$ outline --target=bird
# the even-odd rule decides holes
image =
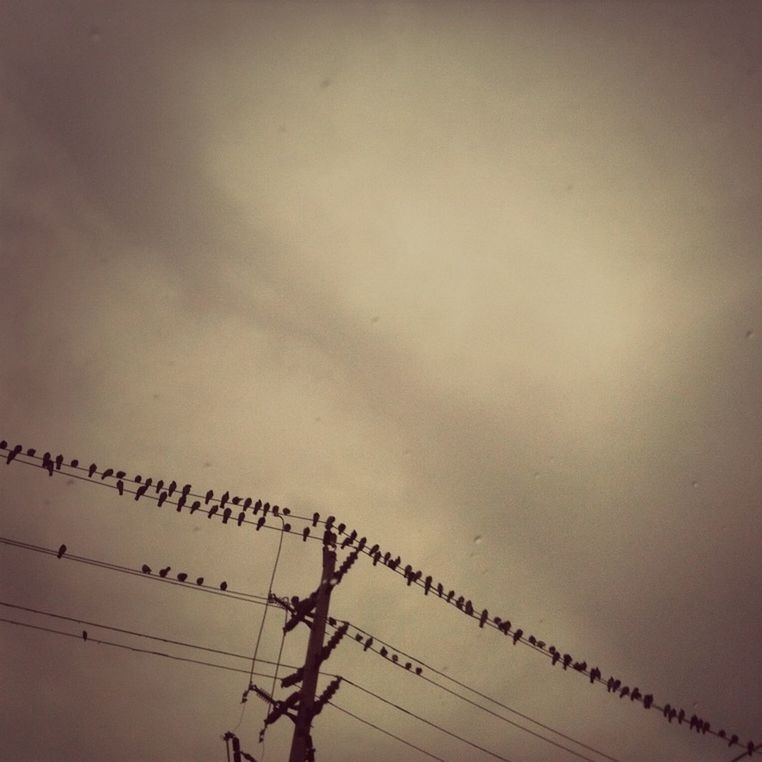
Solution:
[[[196,581],[196,584],[199,586],[203,585],[204,582],[204,578],[202,577],[198,577]]]
[[[728,746],[732,746],[738,743],[739,739],[739,737],[735,734],[733,734],[730,739]]]
[[[577,671],[581,672],[585,672],[587,668],[587,664],[585,660],[581,662],[578,661],[574,663],[573,668]]]
[[[283,526],[283,532],[288,533],[291,531],[292,526],[290,523],[286,522]]]
[[[457,599],[455,604],[457,608],[462,610],[463,605],[465,598],[461,595]]]
[[[101,479],[102,480],[113,475],[115,469],[111,468],[107,468],[102,472]]]
[[[469,616],[473,616],[474,610],[473,611],[473,606],[470,600],[466,600],[464,610],[465,608],[465,613]]]
[[[253,513],[256,514],[262,507],[262,503],[261,499],[257,499],[255,503],[254,502]],[[313,522],[313,526],[315,525]]]
[[[94,462],[89,466],[88,473],[88,478],[92,478],[93,474],[97,471],[97,466]],[[136,477],[135,481],[140,481],[140,479]]]
[[[523,630],[520,628],[514,632],[513,639],[514,646],[519,640],[520,640],[523,634]]]
[[[310,529],[309,527],[305,527],[302,531],[303,542],[304,541],[305,543],[310,534]]]
[[[159,570],[159,575],[162,577],[166,577],[171,568],[172,567],[168,566],[164,568]]]
[[[120,479],[116,482],[116,487],[120,496],[123,496],[124,492],[124,482]]]
[[[207,513],[207,518],[212,519],[210,518],[218,512],[218,510],[219,506],[216,505],[211,507]]]
[[[64,461],[64,458],[62,454],[58,454],[55,459],[56,469],[60,471]]]
[[[643,697],[643,705],[645,709],[650,709],[653,703],[653,695],[649,694],[648,694]]]
[[[158,507],[161,507],[166,500],[168,496],[168,492],[164,491],[160,494],[158,501]]]
[[[137,489],[137,490],[135,494],[134,500],[137,501],[144,495],[148,488],[148,486],[144,484]]]
[[[631,701],[637,700],[641,698],[642,695],[640,691],[636,686],[631,692],[630,695]]]
[[[544,649],[546,644],[544,641],[538,640],[536,644],[538,648],[543,649]]]
[[[258,520],[256,526],[256,531],[259,531],[265,523],[265,521],[266,521],[264,516],[261,516]]]
[[[6,460],[6,464],[10,464],[23,449],[22,445],[18,444],[13,448],[14,449],[9,451]]]
[[[555,664],[559,661],[560,657],[560,654],[557,650],[553,652],[552,659],[552,665],[555,666]]]
[[[279,514],[280,509],[278,505],[273,505],[272,507],[273,515],[277,517]]]
[[[57,554],[57,558],[60,559],[66,553],[67,547],[64,543],[59,548]]]
[[[262,507],[263,515],[266,516],[270,509],[270,506],[269,502],[265,502]]]
[[[147,489],[148,488],[152,485],[153,481],[154,480],[150,477],[147,477],[144,482],[144,483]]]
[[[388,652],[386,648],[384,647],[382,647],[379,652],[382,657],[386,658],[388,654]]]
[[[220,590],[225,591],[227,590],[228,585],[226,581],[222,581],[219,586],[220,588]]]
[[[529,643],[534,646],[535,644],[536,646],[536,639],[534,635],[529,635],[528,640]]]
[[[601,673],[600,668],[596,667],[591,670],[589,675],[590,683],[592,684],[601,677]]]
[[[116,472],[115,477],[118,479],[122,479],[126,476],[126,472],[122,470],[120,470]]]
[[[619,692],[620,698],[622,698],[630,693],[630,690],[628,686],[623,686]],[[684,710],[682,713],[684,718]]]
[[[72,468],[78,468],[79,464],[79,463],[78,459],[74,458],[76,459],[72,459],[71,464],[70,464]]]
[[[177,576],[178,581],[183,582],[187,579],[187,574],[183,572],[184,573],[179,573]]]
[[[422,668],[419,666],[415,668],[415,673],[420,676],[422,673]]]
[[[230,496],[229,491],[226,491],[222,496],[220,500],[220,505],[223,509]]]
[[[181,491],[183,495],[186,495],[190,494],[192,487],[190,483],[186,483],[183,487]]]
[[[201,505],[200,501],[196,500],[197,501],[194,501],[190,509],[190,514],[199,509]]]
[[[83,630],[82,633],[82,637],[85,642],[86,642],[88,638],[88,634],[86,630]]]
[[[8,444],[6,440],[1,440],[0,443],[0,449],[6,449]]]
[[[425,578],[424,583],[424,591],[425,595],[428,595],[432,585],[433,579],[431,575],[429,575]]]
[[[177,484],[175,480],[171,481],[168,487],[168,492],[169,496],[172,496],[175,491],[177,487]]]
[[[147,564],[143,564],[141,568],[142,573],[146,574],[150,574],[151,573],[151,569]]]
[[[684,709],[680,709],[677,716],[678,723],[681,725],[685,718],[685,711]]]
[[[209,489],[211,490],[208,490],[205,496],[205,504],[209,503],[213,496],[213,490]]]
[[[483,628],[489,616],[488,611],[487,609],[484,609],[481,613],[479,620],[479,628]]]
[[[36,449],[34,448],[28,448],[26,452],[26,455],[33,458],[36,453]]]
[[[237,506],[240,504],[241,498],[238,496],[234,496],[231,500],[231,502],[232,504]]]
[[[176,510],[178,512],[180,512],[183,507],[186,503],[187,497],[183,494],[181,494],[179,498],[178,498]]]
[[[346,524],[342,522],[338,524],[337,529],[337,533],[341,535],[342,534],[343,534],[346,528]]]
[[[326,529],[330,529],[335,521],[335,517],[333,515],[329,515],[326,520],[325,525],[326,525]]]
[[[241,510],[237,518],[237,525],[240,527],[245,519],[245,511]]]
[[[243,507],[244,510],[250,507],[252,503],[252,497],[248,497],[244,500]]]
[[[226,507],[223,512],[222,523],[225,524],[227,523],[229,519],[232,512],[232,510],[230,507]]]
[[[155,487],[156,494],[159,494],[162,490],[164,486],[164,481],[163,479],[159,479],[156,484]]]

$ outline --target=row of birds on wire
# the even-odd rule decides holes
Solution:
[[[658,706],[652,694],[645,694],[637,687],[629,687],[613,676],[605,680],[598,666],[589,668],[586,660],[579,660],[513,625],[510,620],[490,615],[486,608],[478,610],[471,601],[442,585],[409,564],[402,566],[402,559],[388,551],[382,553],[379,544],[369,545],[366,537],[359,537],[356,530],[346,531],[348,526],[331,515],[324,519],[315,511],[311,518],[292,514],[289,508],[225,492],[216,499],[214,490],[209,489],[203,495],[192,492],[192,484],[186,483],[181,488],[175,480],[167,482],[138,474],[129,479],[125,470],[109,468],[99,471],[95,462],[84,468],[76,458],[67,464],[62,453],[54,456],[48,451],[39,457],[35,448],[24,449],[19,443],[12,448],[2,439],[0,449],[7,452],[6,463],[10,464],[21,454],[40,461],[39,465],[51,476],[57,471],[65,474],[64,467],[86,472],[88,481],[98,477],[101,483],[112,478],[120,495],[133,494],[135,502],[146,496],[157,501],[159,508],[168,502],[179,512],[187,505],[189,513],[202,512],[210,519],[217,514],[226,525],[232,517],[239,528],[243,523],[254,524],[257,531],[264,527],[290,533],[293,525],[286,518],[309,523],[301,532],[303,540],[320,538],[310,533],[319,524],[324,525],[323,542],[334,542],[337,535],[342,537],[341,548],[350,547],[369,556],[375,566],[381,564],[404,577],[408,586],[415,585],[423,588],[425,596],[432,593],[468,616],[477,619],[480,628],[491,627],[510,637],[514,645],[520,642],[547,656],[553,666],[560,663],[564,671],[570,668],[587,676],[591,684],[600,683],[606,686],[608,692],[641,703],[645,709],[660,709],[670,724],[674,719],[681,725],[686,719],[685,712],[670,705]],[[737,734],[728,734],[724,729],[713,730],[710,723],[694,714],[687,721],[688,728],[702,734],[708,733],[729,741],[729,746],[740,745]],[[281,520],[281,526],[267,526],[267,514]],[[757,747],[752,740],[745,745],[751,757]],[[246,518],[249,508],[253,517],[258,515],[256,522]],[[133,490],[126,489],[125,481],[138,486]]]

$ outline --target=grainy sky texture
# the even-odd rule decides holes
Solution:
[[[331,514],[472,602],[611,676],[742,737],[762,742],[761,492],[762,488],[762,214],[762,6],[758,3],[469,3],[5,2],[0,10],[0,439],[97,465],[271,501],[304,516]],[[292,723],[283,718],[258,742],[266,705],[251,697],[239,726],[247,675],[116,649],[92,641],[109,640],[248,670],[248,663],[0,606],[0,617],[90,636],[88,642],[0,622],[0,760],[200,762],[226,759],[221,734],[235,726],[247,752],[271,762],[287,758]],[[663,718],[488,628],[362,556],[334,593],[331,611],[426,663],[423,675],[597,762],[604,758],[447,681],[447,675],[622,762],[727,762],[742,750]],[[0,536],[136,569],[144,564],[265,596],[281,535],[175,509],[2,459],[0,463]],[[0,550],[0,601],[251,656],[263,607],[2,544]],[[325,667],[511,762],[563,762],[580,759],[371,654],[346,638]],[[319,761],[427,760],[427,756],[327,706],[313,726]],[[345,683],[335,703],[448,762],[495,759]],[[320,578],[320,544],[285,535],[273,590],[280,595],[307,595]],[[268,611],[258,657],[276,660],[283,616]],[[283,662],[300,665],[308,632],[301,626],[286,637]]]

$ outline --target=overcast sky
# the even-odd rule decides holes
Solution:
[[[105,467],[271,501],[306,516],[330,514],[490,612],[631,686],[748,739],[762,742],[760,504],[762,479],[761,8],[758,2],[445,3],[42,2],[4,0],[0,10],[0,439]],[[155,762],[225,760],[222,733],[234,728],[250,755],[286,760],[293,725],[283,718],[258,742],[266,707],[252,697],[239,724],[247,675],[97,645],[98,638],[248,669],[248,663],[88,627],[89,642],[0,622],[0,759],[9,760]],[[742,750],[647,711],[471,619],[362,555],[333,595],[331,611],[424,662],[430,679],[597,762],[603,758],[447,681],[447,675],[622,762],[727,762]],[[136,569],[143,563],[265,596],[281,534],[222,524],[40,469],[0,462],[0,536]],[[263,614],[261,606],[0,544],[0,601],[251,656]],[[576,758],[366,651],[346,638],[324,667],[513,762],[560,762]],[[327,706],[313,726],[319,761],[425,760],[425,755]],[[336,704],[449,762],[492,758],[345,683]],[[273,589],[278,595],[307,595],[320,576],[320,544],[285,535]],[[258,656],[276,660],[284,616],[268,611]],[[0,606],[0,616],[79,634],[84,626]],[[283,661],[301,665],[308,631],[302,625],[286,637]]]

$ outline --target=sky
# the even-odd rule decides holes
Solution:
[[[0,618],[74,634],[74,638],[0,621],[0,760],[155,762],[224,760],[226,730],[258,761],[287,759],[293,724],[283,717],[258,741],[267,707],[253,695],[241,703],[260,627],[257,671],[270,676],[281,645],[284,612],[257,599],[207,594],[193,580],[260,597],[276,595],[306,597],[321,579],[321,543],[301,541],[302,520],[286,535],[116,494],[114,479],[24,466],[26,448],[140,475],[286,505],[295,516],[330,515],[493,615],[630,686],[749,740],[762,742],[760,504],[762,492],[762,276],[761,239],[762,10],[756,2],[327,3],[4,1],[0,10],[0,438],[25,451],[0,471],[0,534],[4,540],[65,552],[63,558],[0,542]],[[442,760],[729,762],[744,749],[673,723],[502,634],[362,555],[333,591],[330,612],[410,657],[420,677],[356,643],[352,627],[322,669],[345,678],[333,701],[379,729],[327,705],[312,725],[318,760]],[[302,664],[308,629],[300,624],[283,640],[282,663]],[[98,624],[243,655],[241,659],[98,628]],[[239,672],[107,646],[100,640],[207,661]],[[156,571],[165,567],[190,575],[187,584],[160,584]],[[135,570],[148,564],[150,576],[76,561],[75,556]]]

